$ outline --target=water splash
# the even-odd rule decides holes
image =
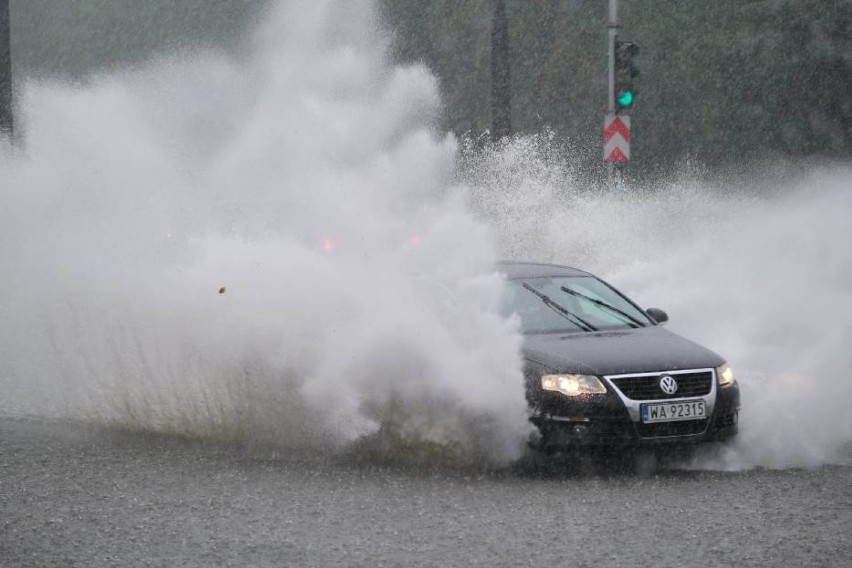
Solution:
[[[671,316],[670,328],[725,355],[738,372],[743,394],[740,438],[730,448],[701,457],[704,466],[726,468],[811,465],[842,460],[845,445],[852,441],[852,300],[852,226],[847,219],[852,207],[852,170],[847,166],[810,168],[767,191],[759,177],[752,183],[704,183],[681,179],[656,188],[619,193],[589,191],[571,169],[567,151],[545,135],[517,139],[510,144],[465,153],[460,161],[473,188],[471,202],[497,230],[498,245],[504,256],[569,264],[595,272],[647,307],[663,307]]]
[[[7,150],[0,160],[0,261],[5,276],[0,288],[3,412],[75,417],[139,428],[250,441],[340,446],[381,433],[399,444],[426,444],[499,459],[516,456],[527,429],[516,325],[496,315],[502,288],[489,229],[466,210],[463,189],[452,180],[456,142],[432,127],[439,102],[435,79],[424,67],[394,67],[387,59],[387,39],[369,2],[275,3],[244,59],[204,51],[154,63],[141,71],[100,76],[81,88],[46,82],[26,85],[22,107],[26,135],[23,156]]]

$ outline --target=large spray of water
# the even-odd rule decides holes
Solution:
[[[388,63],[385,39],[368,2],[277,3],[254,40],[252,55],[240,61],[207,52],[159,62],[142,71],[98,78],[84,89],[46,83],[27,85],[23,107],[27,135],[21,156],[8,151],[1,163],[0,257],[4,276],[0,289],[3,411],[74,416],[153,430],[290,444],[344,444],[370,437],[381,450],[416,447],[499,458],[514,457],[527,430],[516,324],[496,315],[502,288],[489,229],[465,209],[463,189],[453,185],[454,139],[437,134],[432,125],[439,100],[434,77],[423,67],[394,67]]]
[[[502,283],[493,270],[496,256],[562,262],[597,272],[643,303],[668,309],[672,328],[725,354],[740,373],[745,408],[739,442],[707,459],[711,467],[808,465],[832,460],[852,436],[852,292],[849,169],[817,170],[768,194],[679,181],[651,192],[593,193],[582,190],[561,147],[545,136],[519,139],[500,148],[457,152],[455,141],[432,127],[439,102],[434,77],[423,67],[395,67],[388,62],[385,38],[368,1],[277,3],[244,60],[207,52],[159,61],[140,71],[96,78],[84,88],[45,83],[27,85],[22,106],[26,137],[22,149],[0,153],[0,389],[0,412],[76,417],[132,427],[251,441],[347,447],[353,441],[384,451],[431,452],[513,458],[527,430],[516,325],[497,316]]]

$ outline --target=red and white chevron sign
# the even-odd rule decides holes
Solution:
[[[630,116],[608,115],[605,118],[604,133],[604,160],[611,162],[628,162],[630,158],[630,143],[631,139],[630,120]]]

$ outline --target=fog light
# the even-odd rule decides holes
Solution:
[[[584,425],[578,425],[580,424],[573,426],[573,433],[578,436],[585,436],[588,432],[588,426]]]

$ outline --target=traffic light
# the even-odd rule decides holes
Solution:
[[[628,110],[632,107],[638,93],[633,85],[634,79],[640,73],[633,60],[639,53],[639,46],[632,42],[620,40],[616,37],[614,49],[615,60],[614,65],[614,94],[616,110]]]

